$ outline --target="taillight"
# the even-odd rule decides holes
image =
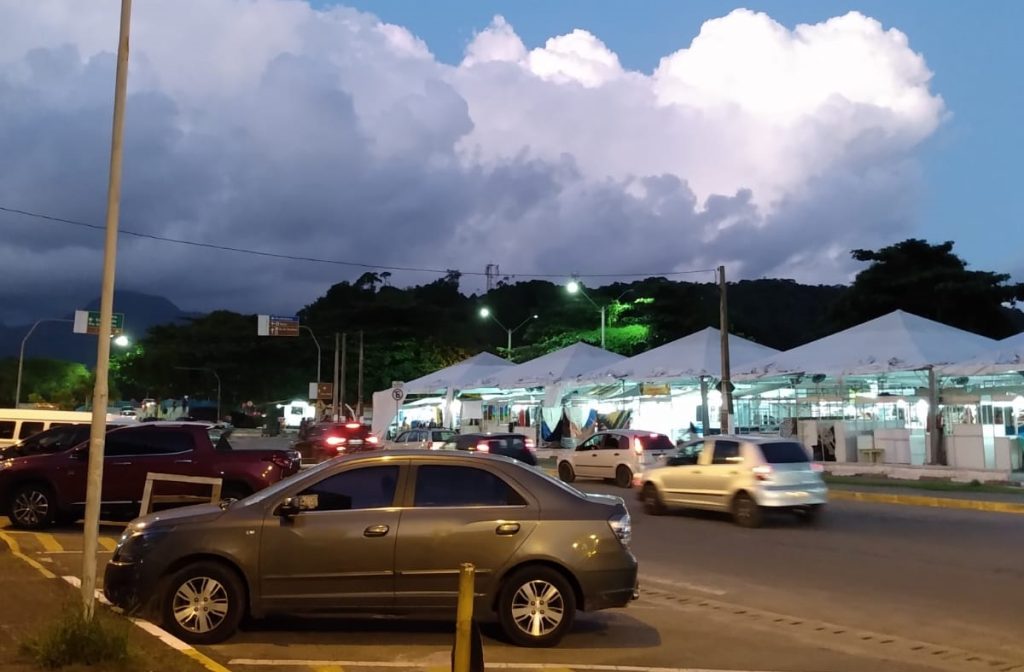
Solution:
[[[634,452],[638,455],[642,456],[644,451],[643,446],[639,438],[634,438],[633,446]]]
[[[756,479],[760,481],[765,481],[770,480],[773,472],[773,467],[769,465],[760,465],[752,468],[752,472],[754,473]]]
[[[535,451],[535,445],[533,440],[527,439],[525,441],[525,445],[527,449],[531,451]]]
[[[823,464],[817,463],[811,463],[811,471],[818,473],[822,473],[826,470]]]
[[[362,426],[358,423],[347,423],[344,427],[351,429],[357,429],[361,427]]]
[[[479,443],[476,447],[477,452],[482,452],[489,453],[490,448],[488,443]]]
[[[367,443],[372,444],[378,444],[380,439],[376,436],[368,436],[366,439]]]
[[[608,520],[609,525],[615,535],[624,546],[630,543],[632,530],[631,525],[631,518],[629,513],[615,515]]]
[[[325,439],[325,443],[330,446],[337,446],[345,444],[348,440],[344,437],[334,436],[330,436]]]

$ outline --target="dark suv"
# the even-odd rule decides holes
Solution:
[[[370,427],[357,422],[342,423],[338,422],[326,422],[314,425],[308,431],[305,438],[295,442],[293,446],[305,459],[318,462],[341,455],[380,448],[378,437],[374,436]]]
[[[537,461],[533,449],[533,442],[522,434],[506,433],[474,433],[457,435],[443,445],[442,450],[452,449],[499,455],[510,457],[532,466],[537,466]]]
[[[172,475],[218,477],[223,481],[222,496],[227,499],[244,497],[298,471],[300,464],[299,454],[291,450],[238,450],[233,448],[224,434],[208,423],[156,422],[110,429],[106,434],[102,495],[103,510],[118,514],[139,508],[148,473],[154,472]],[[59,451],[0,460],[0,515],[7,515],[16,528],[41,529],[58,520],[74,520],[85,507],[89,445],[85,442]],[[202,496],[208,494],[209,486],[169,483],[160,485],[162,493],[175,496]]]

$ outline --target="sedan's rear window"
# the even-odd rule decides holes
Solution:
[[[809,455],[800,443],[793,442],[770,442],[759,445],[766,462],[773,464],[805,463],[810,461]]]
[[[644,450],[663,451],[670,451],[674,449],[674,445],[667,435],[660,434],[654,434],[650,435],[640,435],[636,437]]]

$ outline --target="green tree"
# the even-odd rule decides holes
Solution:
[[[1015,332],[1012,312],[1006,305],[1024,298],[1024,284],[1011,284],[1010,275],[969,269],[963,259],[954,254],[952,240],[937,245],[918,239],[910,239],[875,251],[862,249],[852,250],[853,259],[869,263],[867,268],[858,273],[853,284],[834,305],[831,314],[834,327],[838,329],[852,326],[899,309],[953,326],[994,338],[1005,338]]]

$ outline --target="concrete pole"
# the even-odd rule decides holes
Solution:
[[[123,147],[123,132],[129,53],[129,37],[132,0],[121,0],[120,24],[116,66],[115,88],[107,201],[103,270],[101,287],[100,318],[93,398],[85,514],[81,589],[85,618],[90,621],[94,614],[97,566],[98,528],[102,488],[102,476],[105,445],[106,415],[109,394],[108,379],[119,217]]]
[[[708,406],[708,376],[700,376],[700,395],[702,407],[701,415],[702,431],[702,436],[707,436],[710,420],[710,416]]]
[[[346,374],[347,352],[347,333],[341,334],[341,352],[340,375],[339,404],[339,418],[344,415],[345,401],[345,389],[347,377]]]
[[[601,348],[604,349],[606,348],[606,307],[600,307],[601,329]]]
[[[333,376],[332,413],[333,421],[337,422],[340,420],[339,405],[339,393],[338,389],[339,381],[340,336],[339,332],[335,332],[335,340]]]
[[[512,359],[511,355],[512,345],[512,331],[510,328],[507,332],[507,344],[506,357],[510,362]]]
[[[364,331],[359,331],[359,357],[358,364],[357,387],[357,415],[361,418],[363,414],[363,391],[364,369]]]
[[[727,302],[727,290],[725,270],[725,266],[720,266],[718,270],[720,289],[720,321],[721,351],[721,390],[722,398],[721,421],[721,430],[723,434],[732,433],[732,418],[733,410],[732,403],[729,342],[729,328]]]
[[[939,410],[937,382],[934,367],[929,366],[927,370],[928,376],[928,409],[926,422],[928,441],[928,448],[927,463],[935,465],[943,463],[941,447],[942,437],[938,430],[938,424]]]

